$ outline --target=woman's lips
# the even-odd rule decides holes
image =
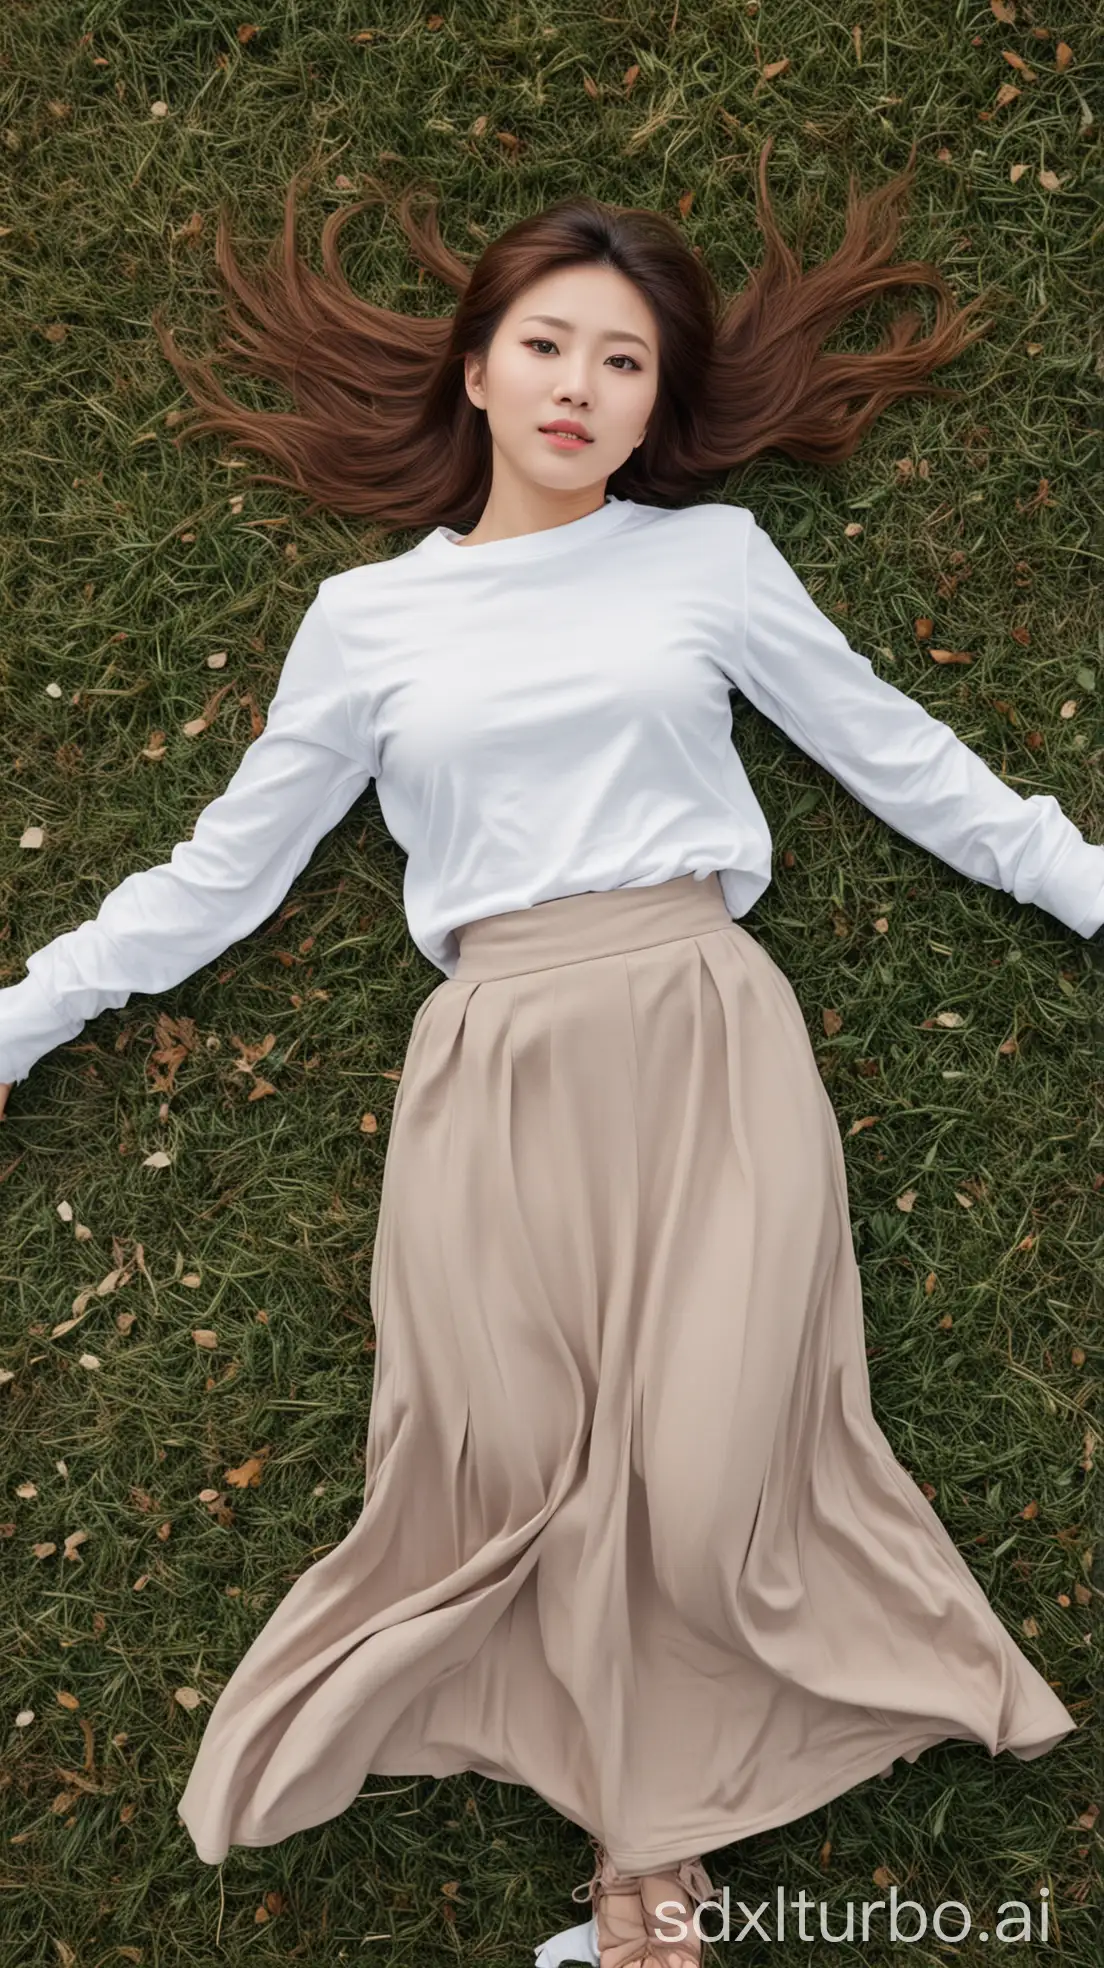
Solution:
[[[571,433],[558,430],[542,430],[548,440],[559,448],[563,448],[577,450],[585,447],[591,440],[578,437]]]

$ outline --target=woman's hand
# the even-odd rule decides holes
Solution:
[[[11,1090],[11,1083],[0,1083],[0,1119],[4,1118],[4,1113],[8,1095]]]

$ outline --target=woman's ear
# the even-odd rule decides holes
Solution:
[[[485,409],[483,376],[482,367],[477,357],[467,354],[464,359],[464,377],[467,394],[475,407]]]

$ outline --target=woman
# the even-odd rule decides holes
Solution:
[[[727,306],[674,225],[655,214],[574,198],[517,223],[468,268],[402,213],[422,260],[461,293],[450,320],[403,318],[358,300],[344,283],[327,222],[325,281],[297,264],[289,195],[283,261],[255,288],[218,241],[245,363],[291,384],[295,413],[245,412],[158,333],[211,429],[270,453],[318,504],[429,532],[411,549],[324,579],[290,647],[264,732],[167,865],[129,876],[83,925],[30,956],[27,979],[0,994],[0,1073],[9,1085],[99,1010],[177,983],[263,921],[370,779],[407,864],[403,901],[412,938],[444,975],[415,1015],[388,1142],[370,1290],[377,1342],[362,1514],[344,1540],[302,1574],[255,1639],[214,1706],[179,1808],[202,1860],[279,1840],[343,1812],[368,1775],[479,1773],[532,1786],[594,1841],[593,1921],[548,1941],[538,1958],[690,1968],[701,1956],[692,1910],[712,1894],[702,1852],[793,1818],[948,1737],[1034,1758],[1076,1725],[1015,1644],[873,1417],[839,1130],[792,986],[740,918],[769,885],[771,839],[730,737],[734,686],[890,825],[974,879],[1039,905],[1083,938],[1104,924],[1104,859],[1048,794],[1022,798],[940,723],[853,652],[745,507],[685,501],[695,486],[772,446],[811,462],[846,458],[871,420],[975,338],[933,266],[890,263],[903,175],[849,209],[845,243],[827,264],[802,274],[772,225],[763,149],[757,186],[766,261],[744,296]],[[828,330],[873,293],[904,283],[937,295],[934,330],[903,314],[874,354],[820,354]]]

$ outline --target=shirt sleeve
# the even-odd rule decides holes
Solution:
[[[129,875],[107,895],[94,918],[57,937],[26,959],[27,977],[0,993],[0,1082],[17,1085],[47,1051],[78,1034],[86,1021],[108,1008],[121,1008],[135,990],[158,993],[183,980],[263,922],[275,910],[325,834],[334,827],[377,772],[371,737],[356,733],[341,648],[317,594],[305,614],[288,650],[262,734],[249,746],[226,789],[201,811],[190,839],[175,846],[168,862]]]
[[[742,612],[726,674],[745,696],[864,804],[898,832],[930,850],[964,875],[1043,908],[1080,936],[1088,938],[1104,923],[1104,846],[1088,842],[1051,794],[1019,795],[940,719],[877,674],[868,658],[852,649],[838,627],[820,610],[769,534],[748,514]]]

